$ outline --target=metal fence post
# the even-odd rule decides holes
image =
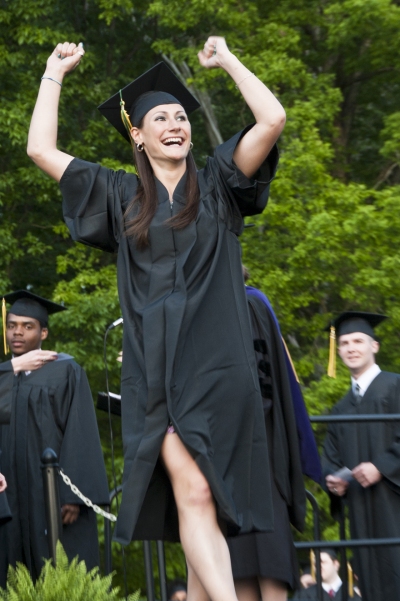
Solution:
[[[160,591],[161,601],[167,601],[168,596],[167,593],[166,572],[164,544],[162,540],[157,540],[157,546],[158,566],[160,586]]]
[[[59,465],[57,455],[51,448],[47,448],[43,453],[41,458],[42,466],[41,464],[42,472],[45,503],[47,526],[47,534],[49,550],[49,554],[53,561],[54,565],[56,561],[56,549],[57,541],[60,540],[62,531],[61,512],[59,489],[58,470]]]
[[[143,541],[144,557],[145,569],[146,579],[147,597],[148,601],[155,601],[155,587],[153,569],[152,556],[151,541],[145,540]]]

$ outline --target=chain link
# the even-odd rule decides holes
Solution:
[[[117,519],[116,516],[103,510],[95,504],[93,504],[91,500],[85,496],[83,494],[71,481],[69,477],[65,474],[61,468],[58,469],[59,473],[63,480],[66,485],[69,486],[73,493],[81,499],[85,504],[87,506],[93,509],[96,513],[109,520],[116,523]]]

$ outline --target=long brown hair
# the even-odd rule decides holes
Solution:
[[[156,186],[153,171],[149,159],[144,151],[139,152],[134,145],[134,161],[136,165],[139,177],[137,193],[127,208],[124,215],[125,225],[125,235],[134,237],[135,239],[137,248],[141,250],[145,248],[149,245],[148,233],[151,222],[156,212],[158,204],[158,200]],[[182,229],[194,221],[197,215],[199,200],[199,192],[197,176],[197,171],[194,159],[190,151],[186,158],[187,172],[185,187],[186,204],[183,209],[176,215],[165,222],[175,229]],[[138,214],[133,218],[129,216],[135,206],[140,206]]]

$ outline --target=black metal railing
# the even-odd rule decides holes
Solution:
[[[322,601],[323,597],[323,591],[321,582],[320,563],[320,550],[326,548],[339,549],[341,558],[342,601],[348,601],[349,596],[348,587],[347,556],[347,549],[366,547],[393,546],[400,546],[400,538],[358,539],[346,539],[346,523],[343,499],[340,499],[339,524],[339,540],[320,540],[319,513],[318,505],[315,498],[307,491],[307,497],[311,504],[313,509],[314,531],[314,541],[307,541],[295,542],[296,549],[310,549],[314,550],[316,557],[316,568],[318,601]],[[400,414],[367,414],[347,415],[343,414],[341,415],[326,415],[310,416],[310,422],[315,424],[370,422],[393,422],[400,421]],[[314,528],[317,521],[318,529]]]
[[[313,531],[314,541],[299,541],[294,543],[297,550],[310,549],[314,550],[316,558],[316,573],[318,601],[322,601],[323,595],[320,562],[320,549],[329,548],[339,549],[341,558],[342,601],[348,601],[347,549],[366,547],[393,546],[400,545],[400,538],[358,539],[346,539],[346,525],[345,514],[342,500],[339,518],[339,540],[321,540],[321,533],[319,509],[317,501],[310,492],[306,491],[307,499],[311,506],[313,514]],[[400,421],[400,414],[359,414],[357,415],[326,415],[310,416],[310,422],[316,424],[368,422],[393,422]],[[155,601],[155,593],[153,561],[150,541],[144,541],[143,546],[148,601]],[[157,553],[161,600],[166,601],[166,583],[164,545],[162,541],[157,541]],[[112,568],[111,555],[111,525],[107,520],[105,525],[106,565],[106,573],[110,573]],[[99,393],[98,408],[105,409],[104,393]],[[116,494],[120,493],[120,486],[115,493],[111,492],[110,503]],[[120,415],[120,407],[112,408],[112,412]],[[118,395],[113,395],[113,400],[117,398]]]

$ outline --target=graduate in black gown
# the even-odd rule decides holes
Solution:
[[[300,587],[298,566],[290,524],[301,531],[304,526],[306,503],[303,472],[319,483],[321,479],[321,467],[316,444],[298,382],[287,351],[282,338],[278,322],[268,298],[260,291],[250,286],[246,286],[254,343],[263,402],[265,424],[269,446],[270,467],[272,475],[272,492],[274,512],[274,533],[254,533],[228,538],[236,589],[239,601],[257,601],[261,597],[263,601],[278,601],[287,599],[287,590],[294,590]]]
[[[198,57],[203,68],[222,68],[233,78],[254,116],[255,122],[216,149],[204,168],[197,172],[190,152],[191,132],[187,114],[199,105],[163,63],[153,68],[99,107],[133,147],[139,175],[110,170],[75,158],[57,149],[57,111],[63,77],[78,64],[84,54],[82,47],[71,43],[59,44],[49,58],[30,127],[28,153],[40,168],[61,183],[65,220],[75,240],[118,254],[118,288],[124,324],[122,379],[122,422],[125,461],[122,501],[115,533],[116,540],[127,545],[133,538],[181,539],[188,566],[188,596],[224,601],[236,600],[228,549],[221,528],[231,533],[270,530],[273,526],[267,443],[241,267],[241,255],[238,237],[243,227],[243,216],[261,212],[266,204],[277,161],[275,143],[285,123],[285,112],[270,90],[231,53],[222,37],[209,37]],[[127,112],[120,113],[121,98]]]
[[[350,530],[353,538],[400,538],[400,427],[398,422],[358,422],[352,423],[333,423],[329,426],[324,446],[323,465],[327,487],[334,500],[343,497],[349,506]],[[374,329],[386,316],[357,312],[348,312],[339,316],[334,322],[338,344],[338,353],[351,374],[351,387],[344,397],[332,409],[332,415],[383,414],[400,414],[400,375],[381,371],[375,360],[379,347]],[[359,579],[362,598],[367,601],[394,601],[400,598],[400,547],[395,546],[354,549],[354,566]],[[346,473],[336,473],[346,467]]]
[[[20,561],[28,567],[34,580],[39,574],[45,558],[49,557],[41,464],[41,455],[48,446],[56,452],[61,467],[79,489],[96,504],[108,504],[108,486],[92,397],[85,372],[70,356],[40,349],[41,344],[48,334],[48,314],[65,308],[24,290],[4,296],[13,303],[7,316],[6,337],[13,358],[0,364],[0,446],[2,450],[1,465],[8,484],[7,494],[13,519],[0,530],[0,585],[5,586],[8,566]],[[99,554],[96,515],[60,479],[61,512],[63,527],[61,541],[70,559],[78,555],[80,560],[85,560],[88,570],[99,565]]]
[[[333,598],[336,601],[341,601],[344,599],[343,588],[343,583],[339,575],[340,564],[336,552],[332,549],[321,549],[320,557],[321,569],[322,591],[322,601],[332,601]],[[292,601],[319,601],[318,587],[315,583],[307,588],[296,592]],[[353,580],[349,577],[349,586],[348,597],[349,601],[357,601],[361,598],[355,590],[353,586]],[[349,567],[350,575],[352,573]]]

